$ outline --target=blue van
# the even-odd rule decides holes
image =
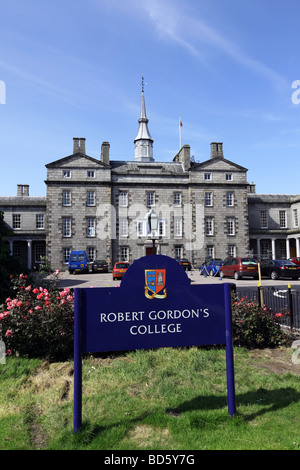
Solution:
[[[86,253],[83,251],[71,251],[69,258],[68,268],[70,274],[78,272],[84,272],[88,273],[88,269],[87,258]]]

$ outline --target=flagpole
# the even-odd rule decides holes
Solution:
[[[179,142],[180,146],[179,147],[179,151],[181,148],[181,116],[179,116]]]

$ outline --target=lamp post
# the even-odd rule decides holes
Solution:
[[[150,232],[151,232],[152,236],[153,250],[153,254],[156,254],[155,242],[154,233],[157,231],[158,227],[158,218],[157,214],[152,210],[154,209],[150,209],[150,210],[147,214],[148,227]]]

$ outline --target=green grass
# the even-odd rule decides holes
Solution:
[[[82,449],[91,450],[154,450],[283,449],[300,449],[300,378],[297,371],[278,373],[272,369],[272,353],[256,352],[238,348],[234,349],[237,414],[233,418],[228,414],[227,403],[225,350],[192,348],[174,349],[166,349],[138,351],[104,358],[96,357],[85,357],[83,364],[83,427],[77,434],[73,434],[73,366],[72,362],[54,363],[8,357],[5,365],[0,365],[0,450],[35,449],[62,450]],[[287,349],[282,351],[284,359],[291,362],[292,350]]]

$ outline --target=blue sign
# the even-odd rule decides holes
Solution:
[[[81,426],[81,373],[82,353],[89,352],[117,351],[165,347],[174,347],[221,344],[226,344],[227,375],[229,408],[230,415],[235,414],[234,395],[233,362],[231,323],[231,305],[230,284],[225,283],[202,285],[193,285],[181,266],[174,259],[161,255],[154,255],[141,258],[133,263],[125,274],[119,287],[105,288],[75,288],[74,337],[74,432]]]

